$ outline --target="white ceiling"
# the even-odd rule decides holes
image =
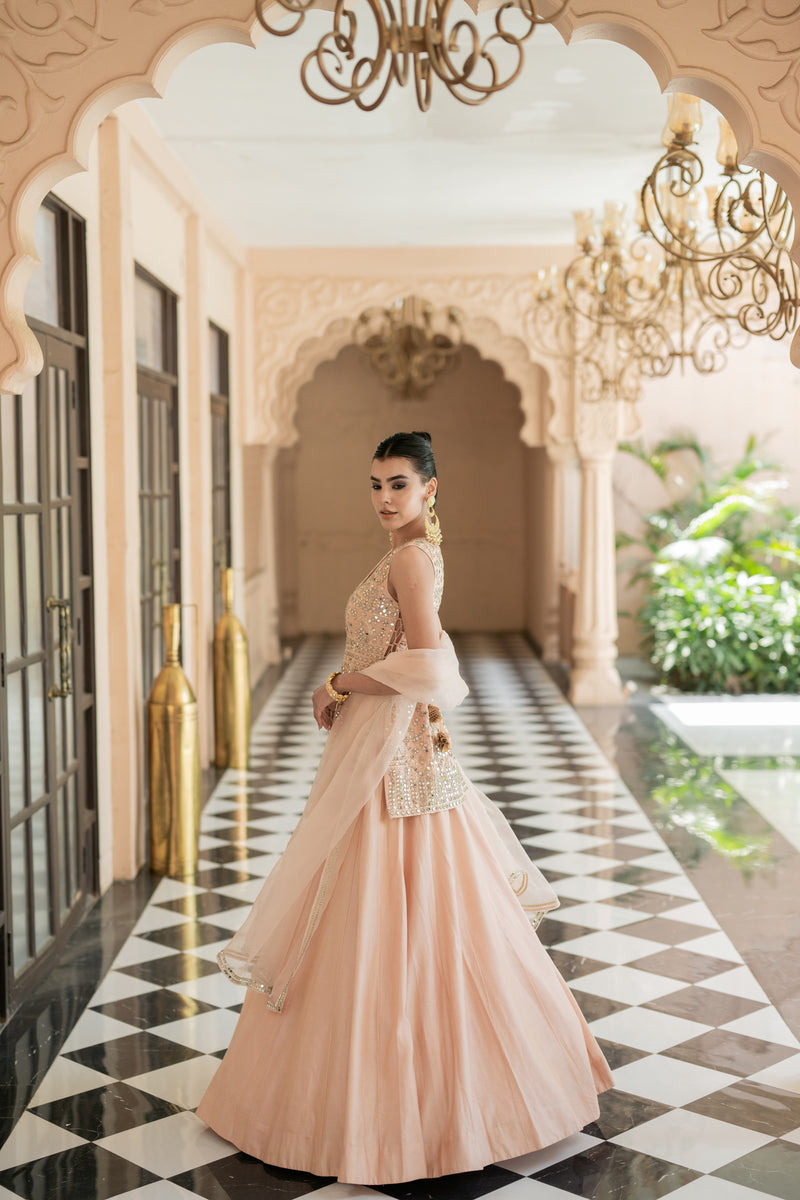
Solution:
[[[169,82],[164,99],[139,102],[177,156],[202,187],[210,204],[245,244],[253,246],[507,245],[572,243],[572,210],[601,204],[605,198],[631,199],[657,157],[667,104],[645,62],[623,46],[601,41],[581,41],[568,48],[549,26],[538,30],[529,44],[522,78],[478,108],[462,105],[436,84],[430,113],[419,113],[411,88],[393,90],[376,112],[361,112],[352,103],[330,108],[306,96],[299,81],[300,62],[330,24],[330,13],[311,12],[302,31],[284,39],[264,36],[256,50],[226,43],[197,51],[179,65]],[[713,110],[707,104],[703,143],[713,158],[717,130]]]

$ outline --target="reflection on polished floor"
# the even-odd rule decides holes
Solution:
[[[800,852],[800,702],[780,696],[723,698],[666,698],[653,711],[698,758],[713,759],[716,772]]]
[[[381,1188],[357,1187],[268,1166],[237,1152],[202,1125],[193,1111],[230,1038],[243,994],[216,969],[214,955],[241,921],[301,813],[322,744],[308,708],[309,688],[339,663],[341,647],[335,639],[306,639],[254,725],[250,771],[222,775],[204,811],[200,864],[192,881],[165,879],[108,895],[86,921],[58,971],[0,1036],[3,1147],[0,1151],[0,1199],[149,1200],[391,1196],[467,1200],[491,1194],[509,1200],[555,1200],[559,1197],[712,1200],[800,1197],[800,1056],[795,906],[798,884],[796,702],[730,730],[738,719],[648,698],[591,722],[614,767],[519,636],[467,636],[456,642],[471,697],[448,721],[456,751],[468,775],[498,803],[562,900],[540,931],[614,1068],[617,1089],[601,1097],[601,1119],[562,1144],[474,1173]]]

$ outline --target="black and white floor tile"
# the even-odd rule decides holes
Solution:
[[[323,744],[310,713],[309,690],[340,662],[341,644],[334,639],[306,639],[254,725],[249,771],[225,773],[204,810],[200,862],[191,882],[165,877],[0,1152],[0,1200],[111,1200],[187,1200],[267,1200],[312,1195],[329,1200],[373,1196],[467,1200],[491,1194],[506,1200],[556,1200],[570,1196],[692,1200],[797,1200],[800,1195],[800,1047],[677,862],[521,637],[462,636],[456,644],[471,697],[447,719],[454,745],[467,774],[496,801],[561,897],[561,906],[539,930],[613,1066],[617,1089],[601,1097],[600,1120],[563,1143],[480,1172],[382,1188],[349,1185],[265,1165],[240,1153],[205,1127],[193,1112],[228,1043],[243,996],[216,968],[215,954],[241,922],[299,818]]]

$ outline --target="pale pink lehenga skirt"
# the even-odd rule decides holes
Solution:
[[[479,818],[481,801],[470,784],[460,807],[405,819],[388,817],[380,788],[360,812],[337,882],[281,1013],[268,1010],[261,994],[248,988],[231,1044],[197,1111],[202,1120],[240,1149],[264,1162],[356,1184],[386,1184],[474,1170],[548,1146],[578,1131],[598,1115],[597,1093],[614,1085],[609,1069],[569,990],[540,943],[492,851],[491,832]]]

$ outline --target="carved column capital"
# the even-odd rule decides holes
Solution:
[[[621,401],[602,401],[588,402],[580,400],[577,405],[575,441],[580,461],[611,459],[619,441],[620,413]]]

